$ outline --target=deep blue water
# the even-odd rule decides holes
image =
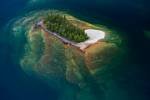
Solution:
[[[0,36],[0,100],[56,100],[59,96],[59,91],[54,90],[54,89],[49,87],[44,83],[37,79],[30,77],[23,72],[18,64],[14,63],[12,59],[13,46],[10,43],[9,38],[9,34],[6,34],[3,30],[4,26],[13,18],[32,10],[37,10],[51,8],[60,9],[64,9],[69,11],[80,15],[87,16],[89,20],[91,19],[97,23],[101,23],[110,27],[114,27],[117,29],[124,31],[125,34],[120,34],[128,38],[126,40],[129,50],[129,56],[128,60],[124,62],[122,72],[117,73],[116,82],[121,87],[127,90],[133,100],[149,100],[150,86],[150,51],[150,40],[144,34],[144,30],[150,30],[150,6],[149,8],[150,1],[146,0],[45,0],[45,2],[39,3],[40,0],[31,4],[29,4],[29,0],[11,0],[7,1],[5,0],[1,0],[0,7],[0,27],[1,31]]]

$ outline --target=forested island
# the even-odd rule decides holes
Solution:
[[[44,23],[47,29],[53,32],[55,32],[59,34],[59,35],[68,39],[69,40],[76,42],[82,42],[88,39],[87,33],[86,35],[84,31],[84,30],[74,25],[70,22],[67,20],[66,15],[60,14],[61,13],[52,12],[48,14],[47,15],[44,19]]]
[[[78,98],[74,100],[97,100],[94,95],[90,95],[94,89],[99,91],[94,91],[94,93],[101,93],[99,87],[101,87],[103,83],[102,82],[106,80],[110,77],[112,81],[111,73],[113,69],[117,69],[117,66],[121,61],[124,49],[125,48],[121,49],[120,43],[122,42],[122,38],[114,34],[118,32],[117,31],[109,29],[103,26],[90,23],[80,19],[77,16],[75,17],[68,13],[60,11],[46,10],[48,11],[42,10],[44,11],[31,12],[17,19],[11,24],[12,39],[12,44],[15,48],[14,50],[13,57],[18,59],[18,62],[25,73],[35,76],[51,87],[57,90],[60,90],[61,100],[72,100],[72,97]],[[67,42],[74,45],[66,44],[58,37],[68,40]],[[104,72],[108,72],[110,75],[104,75]],[[20,49],[23,48],[21,53]],[[84,42],[78,42],[82,40]],[[106,79],[102,76],[106,76]],[[96,98],[100,95],[98,94]]]

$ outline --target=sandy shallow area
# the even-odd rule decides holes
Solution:
[[[104,32],[100,30],[91,29],[87,29],[86,31],[85,29],[85,34],[88,34],[86,35],[90,38],[89,39],[83,42],[81,42],[76,44],[74,44],[82,50],[86,49],[88,47],[93,44],[94,44],[100,40],[105,38],[105,32]]]

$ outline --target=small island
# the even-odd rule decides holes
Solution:
[[[97,93],[101,93],[101,91],[94,91],[103,85],[103,81],[107,80],[110,76],[110,83],[112,79],[111,73],[114,69],[118,69],[124,55],[124,50],[127,49],[123,46],[121,46],[123,39],[117,35],[120,31],[113,29],[109,29],[103,25],[94,23],[90,23],[85,19],[78,15],[74,15],[74,16],[67,12],[58,11],[50,10],[44,10],[38,11],[31,12],[25,15],[14,20],[12,24],[10,24],[9,28],[12,27],[10,31],[13,38],[10,39],[14,40],[11,42],[15,49],[12,49],[15,51],[13,55],[16,64],[16,56],[18,63],[26,74],[35,76],[43,81],[48,85],[53,88],[57,90],[61,90],[60,95],[64,96],[63,100],[67,99],[71,100],[75,97],[78,100],[89,100],[89,95],[91,99],[90,100],[96,100],[94,95],[90,96],[93,91]],[[106,72],[109,75],[105,75]]]
[[[77,19],[67,14],[62,13],[53,11],[51,11],[51,12],[46,15],[48,16],[44,16],[43,20],[38,22],[38,24],[37,25],[41,27],[44,31],[53,35],[60,39],[63,43],[72,45],[73,46],[77,47],[81,50],[84,51],[85,49],[93,44],[94,44],[100,40],[105,38],[105,32],[102,31],[97,29],[96,30],[94,26],[89,25],[89,23],[84,22]]]

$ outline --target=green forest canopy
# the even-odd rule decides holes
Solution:
[[[88,36],[83,32],[85,31],[79,28],[80,27],[75,26],[70,22],[68,21],[65,15],[62,15],[58,13],[49,13],[46,17],[45,16],[44,23],[48,29],[49,30],[53,32],[55,32],[59,34],[59,35],[64,37],[68,39],[69,40],[76,42],[82,42],[88,39]]]

